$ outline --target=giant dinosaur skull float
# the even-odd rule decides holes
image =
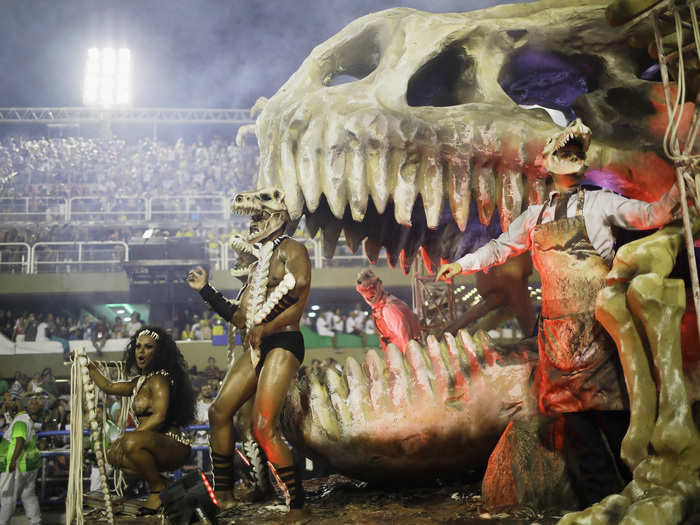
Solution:
[[[576,114],[592,127],[594,139],[588,153],[588,164],[605,184],[631,197],[654,200],[672,184],[672,170],[658,154],[666,119],[665,109],[656,102],[662,98],[661,85],[637,77],[652,63],[650,58],[627,47],[622,32],[605,24],[605,1],[547,0],[456,14],[431,14],[400,7],[359,18],[313,51],[299,69],[266,104],[256,123],[261,153],[259,186],[281,185],[292,220],[305,214],[310,234],[322,228],[326,255],[331,256],[342,228],[353,251],[365,237],[364,250],[372,262],[384,245],[391,265],[399,261],[406,272],[420,248],[428,262],[454,258],[474,249],[506,228],[526,203],[540,203],[548,191],[545,174],[537,159],[547,139],[560,129],[542,109],[526,109],[522,106],[539,105],[562,111],[568,120]],[[354,81],[338,84],[338,80],[352,76]]]

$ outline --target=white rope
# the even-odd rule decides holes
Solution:
[[[82,404],[83,388],[81,365],[76,355],[71,367],[70,400],[72,410],[71,415],[69,473],[69,478],[66,505],[66,525],[83,525],[82,503],[83,499],[83,437]]]
[[[108,523],[115,524],[110,492],[107,481],[105,453],[103,449],[103,428],[99,424],[96,411],[97,405],[97,392],[94,384],[90,378],[87,366],[88,362],[86,351],[82,348],[76,352],[71,371],[71,401],[72,413],[76,418],[71,420],[70,453],[69,487],[66,505],[66,524],[71,525],[74,516],[78,525],[82,525],[83,519],[82,509],[83,503],[82,479],[83,475],[83,454],[84,450],[82,433],[83,427],[83,397],[87,406],[90,429],[90,436],[95,453],[100,474]]]

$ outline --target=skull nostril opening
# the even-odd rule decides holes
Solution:
[[[460,45],[453,45],[425,64],[417,71],[413,75],[409,81],[406,94],[408,106],[417,107],[432,106],[439,107],[454,106],[476,101],[476,85],[474,61]]]

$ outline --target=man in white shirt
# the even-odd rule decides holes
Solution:
[[[36,339],[34,340],[37,342],[45,342],[50,341],[47,332],[49,326],[47,320],[41,315],[40,321],[37,327]]]
[[[577,119],[562,132],[551,138],[542,152],[543,166],[554,178],[554,190],[545,204],[531,206],[509,225],[508,230],[476,251],[440,268],[436,279],[448,279],[459,273],[473,273],[504,262],[508,258],[529,250],[542,280],[542,310],[538,329],[539,369],[537,373],[540,411],[548,415],[562,415],[564,419],[564,453],[574,489],[584,508],[623,488],[617,472],[625,467],[619,460],[619,445],[629,420],[626,391],[615,344],[595,317],[595,297],[603,287],[613,259],[613,227],[640,230],[658,228],[671,221],[681,193],[675,184],[657,202],[651,203],[625,198],[608,191],[584,191],[581,186],[585,171],[585,157],[591,138],[591,131]],[[600,430],[606,433],[607,444],[603,441]],[[612,449],[614,457],[606,451]]]

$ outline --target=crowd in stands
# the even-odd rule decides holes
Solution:
[[[103,196],[110,199],[122,195],[150,196],[155,195],[229,193],[250,188],[257,172],[258,151],[251,147],[237,147],[233,141],[215,137],[208,145],[200,140],[187,145],[182,138],[173,144],[151,138],[142,138],[134,142],[114,138],[108,139],[78,137],[33,139],[20,137],[9,137],[0,141],[0,180],[5,181],[2,191],[2,197],[66,198],[80,196]]]

